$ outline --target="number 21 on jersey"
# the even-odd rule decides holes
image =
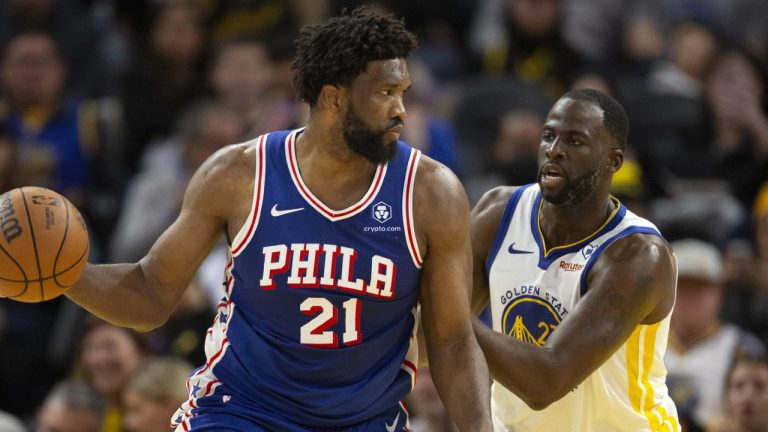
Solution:
[[[320,297],[309,297],[300,304],[302,314],[315,317],[300,328],[300,344],[320,348],[337,348],[339,344],[337,333],[328,329],[338,321],[339,310],[328,299]],[[358,345],[362,340],[359,328],[360,324],[360,300],[356,298],[350,298],[343,303],[345,329],[342,335],[342,343],[346,346]]]

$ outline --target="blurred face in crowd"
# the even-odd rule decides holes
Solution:
[[[124,401],[124,411],[123,424],[125,432],[152,432],[168,430],[171,417],[180,404],[177,401],[161,402],[153,400],[140,392],[130,388],[125,392]]]
[[[731,415],[739,431],[749,432],[768,431],[768,365],[762,362],[746,361],[740,361],[734,367],[727,384],[727,404]]]
[[[210,81],[215,92],[228,104],[238,109],[246,109],[251,106],[268,90],[273,81],[274,69],[273,65],[264,46],[257,42],[246,42],[229,45],[223,48],[216,59],[211,72]]]
[[[60,401],[54,401],[44,405],[40,410],[37,417],[37,425],[36,432],[98,432],[101,427],[101,419],[99,414],[93,411],[82,409],[70,408]]]
[[[185,166],[190,173],[198,167],[213,153],[226,145],[235,143],[241,140],[243,131],[242,124],[234,114],[228,111],[218,110],[210,110],[203,117],[199,136],[189,138],[185,144],[185,155],[184,153]]]
[[[87,378],[93,387],[100,393],[108,397],[114,397],[120,394],[130,377],[142,363],[145,355],[126,329],[106,324],[93,327],[84,337],[81,359]]]
[[[542,116],[534,112],[520,110],[507,113],[501,119],[499,125],[499,132],[494,147],[493,155],[495,161],[502,165],[508,164],[521,156],[531,155],[535,156],[537,154],[543,121]]]
[[[181,3],[168,6],[161,12],[156,21],[151,34],[153,49],[158,56],[175,64],[190,64],[195,62],[201,53],[204,37],[202,26],[202,18],[199,10],[190,5]]]
[[[22,106],[48,105],[56,103],[63,89],[65,77],[65,69],[54,42],[51,38],[41,33],[29,33],[14,38],[7,46],[0,71],[3,88],[13,101]]]
[[[676,299],[671,320],[671,325],[676,334],[684,340],[696,340],[706,333],[716,321],[719,313],[722,299],[722,285],[698,277],[680,276],[678,280]]]
[[[718,48],[717,40],[711,31],[705,27],[695,23],[684,23],[679,25],[674,29],[670,38],[670,56],[672,61],[684,72],[689,76],[697,79],[702,80],[708,67],[715,56]]]
[[[560,6],[560,0],[506,0],[506,6],[507,12],[512,22],[520,32],[533,38],[540,38],[551,34],[556,28],[559,22]]]
[[[713,112],[719,120],[728,120],[741,125],[747,116],[749,108],[761,109],[761,104],[763,88],[763,84],[757,71],[751,63],[739,52],[731,51],[722,55],[717,60],[707,80],[707,97]]]

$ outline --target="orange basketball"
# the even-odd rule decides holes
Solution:
[[[21,187],[0,195],[0,296],[23,302],[41,302],[59,296],[77,281],[87,262],[89,247],[88,233],[84,220],[76,208],[66,198],[55,192],[41,187]]]

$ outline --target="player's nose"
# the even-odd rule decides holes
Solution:
[[[563,151],[560,138],[556,136],[552,141],[545,144],[544,147],[545,154],[548,159],[554,159],[563,155]]]
[[[390,118],[399,118],[402,120],[406,119],[407,113],[405,107],[403,97],[399,96],[395,98],[393,103],[390,114]]]

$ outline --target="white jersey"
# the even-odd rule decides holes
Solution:
[[[587,274],[600,256],[615,240],[637,233],[661,235],[654,225],[629,211],[615,199],[616,209],[596,232],[576,243],[552,248],[546,248],[538,223],[542,198],[538,184],[519,188],[513,193],[504,212],[486,267],[489,277],[491,311],[494,330],[541,347],[587,291]],[[566,432],[571,431],[680,431],[675,405],[668,394],[665,382],[666,372],[663,359],[667,343],[670,315],[654,325],[639,325],[624,344],[601,366],[568,394],[542,411],[532,410],[518,397],[497,382],[492,386],[492,407],[496,431]]]

